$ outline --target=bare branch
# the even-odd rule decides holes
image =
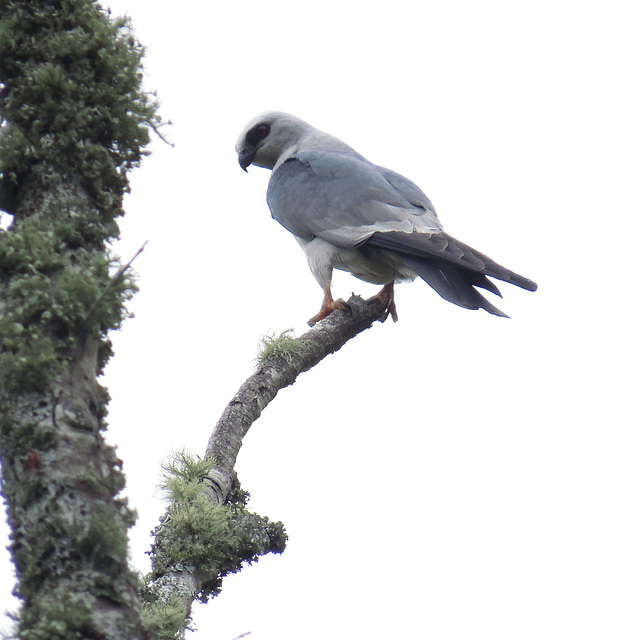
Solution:
[[[334,311],[329,317],[295,340],[300,347],[287,358],[276,357],[268,360],[244,383],[225,409],[208,442],[206,457],[215,459],[215,465],[210,474],[215,502],[222,505],[233,483],[233,470],[244,435],[265,408],[275,397],[279,390],[292,384],[300,374],[312,368],[327,356],[337,351],[349,340],[372,325],[377,320],[385,321],[387,313],[376,296],[366,301],[354,294],[348,301],[351,312]]]

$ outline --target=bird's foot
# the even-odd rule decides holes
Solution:
[[[378,293],[367,300],[368,304],[377,303],[382,305],[385,313],[381,319],[383,323],[390,314],[393,321],[398,322],[398,316],[394,298],[394,282],[387,284]]]
[[[315,316],[308,320],[309,326],[313,326],[318,322],[329,316],[333,311],[337,309],[351,312],[351,309],[347,302],[342,299],[333,300],[333,299],[330,293],[325,292],[325,296],[320,311]]]

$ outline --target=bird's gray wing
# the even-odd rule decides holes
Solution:
[[[402,256],[403,261],[415,269],[418,260],[439,266],[445,262],[475,273],[473,285],[482,287],[500,296],[496,287],[483,276],[489,276],[534,292],[538,288],[534,282],[502,266],[486,255],[444,232],[436,234],[407,234],[392,232],[387,233],[375,233],[367,241],[367,246],[375,247],[392,251]],[[418,269],[419,276],[425,277]]]
[[[307,240],[318,237],[341,247],[355,247],[375,233],[392,231],[438,233],[442,227],[433,206],[426,195],[413,183],[399,174],[375,165],[356,154],[340,151],[304,151],[295,154],[275,169],[269,183],[267,199],[273,217],[293,234]]]

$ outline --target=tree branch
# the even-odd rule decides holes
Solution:
[[[261,364],[256,372],[245,381],[227,406],[212,433],[206,449],[205,460],[210,463],[204,483],[206,499],[213,507],[222,509],[230,503],[236,510],[238,487],[234,469],[243,438],[250,427],[281,389],[292,384],[300,374],[312,368],[329,355],[337,351],[352,338],[371,326],[376,321],[384,321],[389,313],[376,296],[366,300],[354,295],[348,300],[350,311],[335,311],[326,319],[298,338],[287,340],[286,354],[279,354],[277,350]],[[224,571],[203,570],[202,562],[167,561],[160,544],[154,547],[152,557],[154,568],[148,589],[157,599],[164,602],[180,601],[188,615],[193,599],[205,597],[215,591],[207,590],[208,585],[219,585],[223,573],[239,569],[239,565]],[[254,559],[269,552],[282,552],[286,538],[282,525],[242,510],[241,515],[237,510],[233,517],[242,538],[249,538],[252,544],[247,547],[252,556],[244,559]],[[156,532],[157,541],[172,537],[162,529],[172,527],[171,508]]]
[[[216,461],[210,473],[213,493],[212,499],[219,504],[223,503],[233,483],[233,470],[244,436],[266,407],[275,397],[279,390],[293,384],[299,375],[315,366],[327,356],[337,351],[352,338],[372,326],[375,321],[384,321],[388,314],[375,296],[366,301],[355,294],[348,301],[351,312],[335,311],[329,317],[295,340],[298,348],[292,349],[288,358],[276,357],[270,358],[244,383],[226,407],[209,440],[205,456]]]

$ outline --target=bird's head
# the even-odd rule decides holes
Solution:
[[[276,111],[269,111],[260,114],[250,121],[243,129],[236,144],[236,149],[240,166],[246,171],[251,164],[273,170],[279,159],[288,157],[295,149],[302,138],[307,134],[315,130],[311,125],[287,113]]]

